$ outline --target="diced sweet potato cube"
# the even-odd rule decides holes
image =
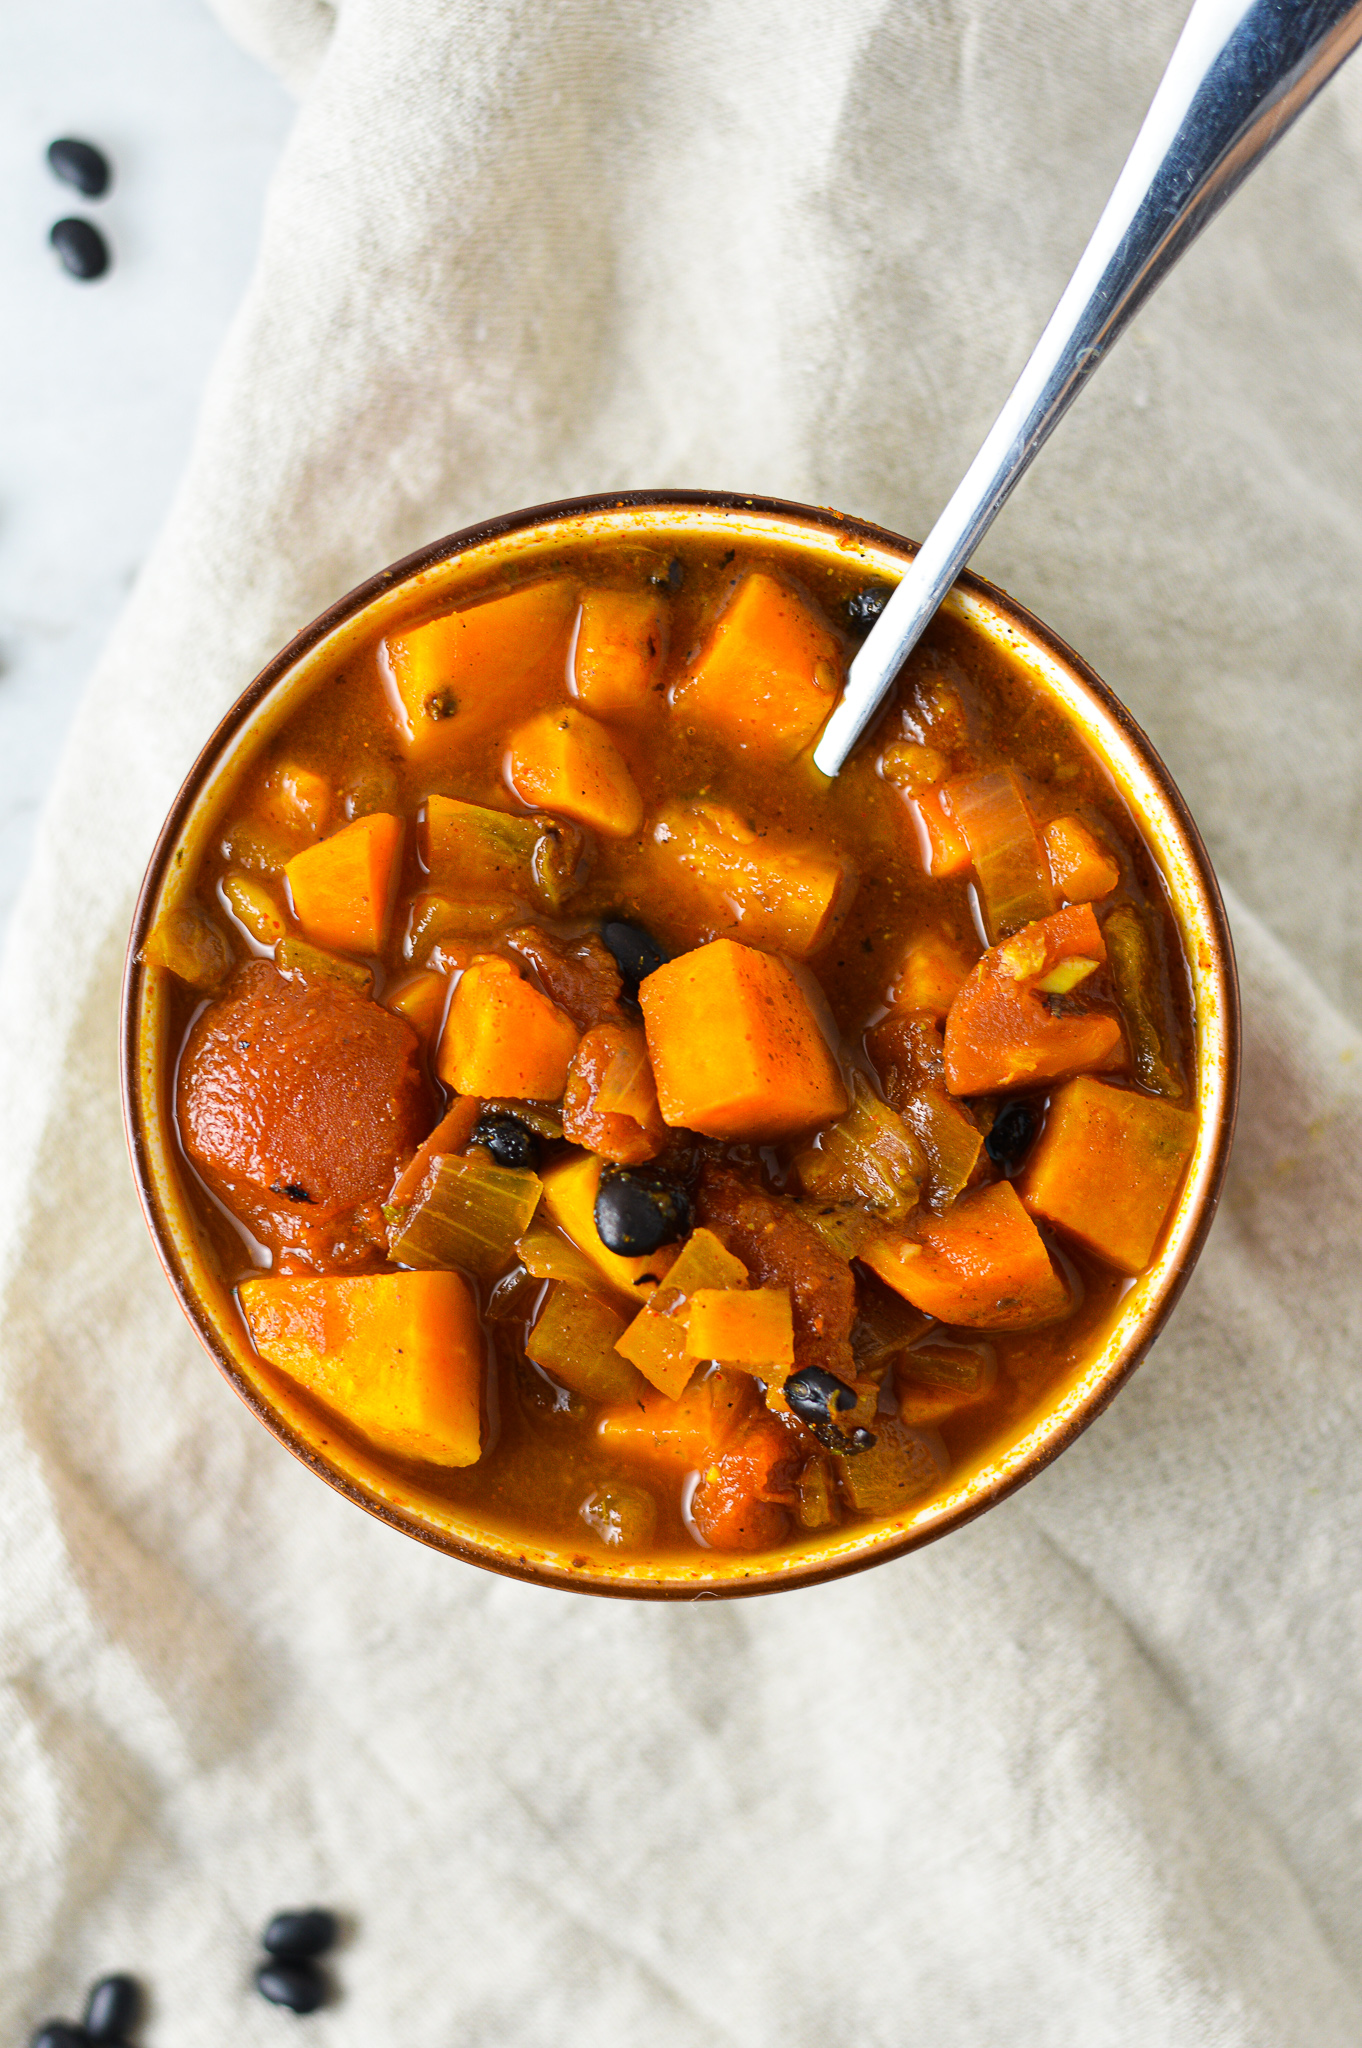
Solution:
[[[646,1306],[631,1321],[616,1342],[615,1349],[637,1369],[652,1386],[669,1399],[678,1399],[695,1372],[697,1361],[687,1352],[684,1325],[669,1314]]]
[[[595,1225],[594,1208],[602,1167],[601,1158],[586,1152],[561,1157],[546,1168],[543,1174],[543,1205],[550,1219],[588,1258],[610,1286],[611,1294],[636,1303],[645,1302],[678,1257],[678,1247],[665,1245],[650,1255],[631,1257],[612,1252],[605,1246]]]
[[[333,835],[303,850],[287,863],[285,872],[295,915],[306,936],[320,946],[369,955],[378,954],[384,945],[398,886],[405,826],[402,818],[381,812],[358,818]]]
[[[1010,1183],[1003,1181],[962,1196],[944,1216],[923,1222],[918,1241],[887,1237],[865,1248],[860,1256],[876,1275],[922,1311],[948,1324],[997,1331],[1026,1328],[1058,1319],[1069,1307],[1068,1289],[1054,1267],[1040,1236]]]
[[[1054,820],[1044,828],[1044,843],[1055,891],[1064,902],[1071,904],[1097,902],[1114,890],[1120,878],[1120,870],[1113,856],[1104,849],[1091,831],[1076,816],[1065,816]]]
[[[375,1444],[401,1456],[459,1467],[475,1463],[480,1453],[480,1411],[485,1349],[476,1303],[469,1285],[458,1273],[428,1271],[359,1276],[254,1276],[241,1283],[238,1300],[258,1354]]]
[[[676,713],[725,737],[733,746],[759,757],[789,761],[810,745],[833,708],[841,679],[839,652],[834,638],[787,585],[762,571],[746,574],[716,622],[693,668],[674,689]]]
[[[458,610],[389,636],[384,644],[387,687],[399,740],[413,761],[433,763],[465,757],[478,742],[560,689],[575,606],[575,588],[568,579],[556,579]]]
[[[1017,1187],[1026,1209],[1065,1230],[1098,1256],[1128,1275],[1136,1276],[1147,1266],[1182,1182],[1196,1140],[1197,1116],[1161,1099],[1121,1089],[1086,1076],[1072,1080],[1052,1094],[1044,1130],[1032,1150]]]
[[[743,1372],[720,1369],[697,1379],[675,1399],[655,1390],[644,1394],[639,1402],[607,1410],[597,1421],[597,1440],[607,1449],[637,1461],[671,1471],[703,1468],[713,1461],[733,1439],[740,1425],[757,1411],[757,1397],[752,1378]]]
[[[512,965],[496,955],[476,958],[460,978],[451,1001],[439,1047],[437,1068],[440,1078],[460,1094],[480,1097],[556,1101],[562,1096],[579,1033],[568,1017],[550,999],[521,978]]]
[[[1124,1064],[1125,1046],[1120,1022],[1109,1011],[1095,1010],[1082,1015],[1053,1014],[1040,990],[1064,961],[1104,962],[1107,952],[1091,907],[1085,904],[1071,907],[1026,927],[982,957],[958,993],[947,1016],[944,1036],[946,1085],[953,1095],[966,1096],[1031,1086],[1085,1070],[1108,1069]]]
[[[935,879],[947,878],[967,871],[971,864],[970,850],[966,838],[952,817],[946,813],[941,800],[941,788],[922,790],[909,804],[918,825],[920,849],[925,873]]]
[[[794,1352],[792,1315],[789,1291],[783,1287],[752,1290],[702,1289],[691,1295],[686,1327],[686,1350],[692,1359],[705,1358],[745,1367],[764,1379],[769,1372],[782,1379],[793,1364]]]
[[[975,960],[966,956],[955,943],[940,932],[928,932],[911,941],[889,995],[893,1008],[924,1013],[939,1021],[945,1016],[972,968]]]
[[[720,803],[664,805],[654,821],[646,857],[651,870],[675,907],[712,931],[803,960],[823,943],[850,903],[854,882],[842,861],[780,835],[773,836],[757,822]]]
[[[637,712],[649,700],[666,646],[666,620],[661,601],[649,594],[600,589],[583,593],[572,653],[572,679],[576,696],[587,711],[606,717]]]
[[[426,1044],[433,1043],[443,1018],[448,988],[447,978],[435,972],[422,972],[406,979],[385,994],[385,1006],[406,1017],[414,1026]]]
[[[572,820],[607,837],[627,838],[639,831],[643,816],[642,800],[626,760],[604,727],[570,706],[542,712],[513,731],[509,744],[506,773],[509,785],[522,802]]]
[[[837,1063],[801,984],[785,961],[728,940],[717,940],[665,964],[642,982],[640,999],[662,1114],[668,1124],[731,1140],[773,1140],[839,1117],[849,1102]]]

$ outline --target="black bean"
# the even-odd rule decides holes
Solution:
[[[533,1168],[538,1164],[539,1146],[537,1135],[510,1112],[483,1112],[474,1128],[468,1143],[486,1148],[496,1163],[507,1168]]]
[[[684,578],[684,566],[680,558],[673,558],[665,571],[654,574],[650,579],[654,586],[665,588],[673,595],[680,589]]]
[[[691,1204],[684,1189],[656,1174],[634,1169],[606,1170],[601,1176],[594,1207],[595,1226],[607,1249],[625,1256],[644,1256],[689,1234],[691,1223]]]
[[[83,2048],[89,2039],[83,2028],[73,2023],[58,2019],[46,2021],[31,2038],[30,2048]]]
[[[834,1413],[856,1407],[857,1397],[854,1390],[824,1368],[809,1366],[786,1378],[784,1390],[790,1408],[810,1429],[825,1448],[846,1457],[873,1448],[877,1440],[873,1433],[861,1426],[846,1432],[833,1418]]]
[[[859,637],[863,637],[879,618],[892,593],[891,587],[882,585],[868,587],[849,596],[843,603],[844,618],[851,631]]]
[[[1033,1143],[1039,1124],[1039,1114],[1034,1104],[1025,1100],[1015,1099],[1006,1103],[998,1113],[985,1140],[985,1152],[994,1163],[1005,1168],[1018,1166]]]
[[[62,182],[75,188],[86,198],[101,198],[108,192],[112,176],[111,167],[105,154],[92,144],[73,138],[58,138],[48,146],[47,161],[52,172]]]
[[[784,1393],[790,1407],[801,1420],[812,1426],[831,1422],[833,1410],[844,1411],[856,1405],[857,1396],[852,1388],[825,1369],[807,1365],[784,1381]]]
[[[328,1909],[315,1907],[308,1909],[280,1911],[273,1916],[262,1936],[262,1945],[271,1956],[291,1961],[314,1958],[327,1952],[337,1940],[338,1928],[336,1915]]]
[[[103,236],[93,223],[77,217],[68,217],[57,221],[51,229],[49,238],[67,272],[78,279],[91,282],[103,275],[109,267],[110,257],[108,246]]]
[[[327,1909],[315,1907],[310,1909],[281,1911],[273,1916],[262,1936],[262,1946],[273,1956],[289,1961],[313,1958],[327,1952],[336,1942],[338,1930],[336,1915]]]
[[[140,2017],[142,2004],[141,1990],[135,1979],[119,1972],[98,1980],[89,1993],[84,2016],[84,2029],[91,2040],[104,2043],[117,2043],[135,2028]]]
[[[668,957],[656,940],[642,927],[621,921],[609,921],[602,926],[603,941],[615,960],[627,995],[635,997],[640,982],[663,965]]]
[[[278,1960],[267,1961],[257,1971],[255,1980],[258,1991],[269,2002],[300,2014],[312,2013],[325,2002],[327,1989],[325,1978],[315,1962],[306,1959],[294,1960]]]

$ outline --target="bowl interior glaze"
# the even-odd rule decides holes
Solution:
[[[1123,794],[1160,869],[1185,950],[1192,986],[1200,1131],[1186,1182],[1154,1263],[1125,1293],[1103,1339],[1030,1420],[974,1464],[954,1472],[947,1492],[885,1521],[840,1528],[811,1546],[769,1560],[696,1551],[694,1562],[611,1562],[537,1547],[474,1525],[442,1496],[402,1482],[352,1441],[318,1428],[316,1416],[251,1349],[185,1190],[185,1170],[171,1113],[170,1008],[161,976],[144,972],[137,955],[153,922],[184,897],[206,840],[253,757],[353,644],[376,634],[416,596],[453,602],[509,561],[520,568],[597,538],[663,543],[677,531],[853,563],[870,578],[897,579],[915,552],[914,543],[836,513],[762,499],[678,492],[629,494],[534,508],[440,540],[359,587],[301,633],[244,692],[195,762],[158,839],[137,906],[125,974],[123,1068],[125,1116],[138,1189],[159,1256],[185,1312],[226,1378],[276,1437],[320,1477],[389,1524],[453,1556],[542,1584],[628,1597],[691,1599],[789,1589],[860,1569],[929,1542],[987,1509],[1037,1473],[1099,1414],[1148,1349],[1191,1272],[1213,1218],[1231,1143],[1238,1080],[1238,1001],[1232,947],[1218,888],[1199,835],[1164,766],[1130,715],[1087,665],[1020,605],[979,578],[965,576],[945,604],[1010,655],[1081,732]]]

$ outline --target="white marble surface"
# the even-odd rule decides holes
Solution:
[[[0,394],[0,930],[7,924],[67,724],[96,656],[167,510],[188,449],[203,381],[251,271],[266,184],[292,118],[293,104],[279,84],[237,48],[198,0],[0,0]],[[96,283],[82,284],[64,275],[46,238],[54,219],[82,212],[102,226],[115,249],[113,269]],[[115,184],[103,202],[86,201],[50,176],[45,145],[59,133],[97,141],[115,163]]]

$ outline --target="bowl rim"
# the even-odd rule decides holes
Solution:
[[[531,1584],[609,1598],[690,1601],[754,1596],[826,1583],[890,1561],[946,1536],[1001,1503],[1042,1472],[1104,1412],[1147,1354],[1176,1305],[1207,1240],[1223,1189],[1237,1116],[1241,1041],[1240,997],[1233,941],[1218,882],[1199,831],[1165,764],[1129,710],[1082,657],[1018,600],[970,570],[961,574],[953,591],[983,602],[1020,636],[1079,682],[1145,768],[1159,800],[1180,835],[1210,932],[1220,1058],[1221,1109],[1201,1178],[1201,1198],[1176,1266],[1132,1327],[1115,1363],[1096,1387],[1013,1468],[980,1484],[967,1500],[926,1527],[892,1530],[850,1554],[730,1577],[640,1580],[581,1575],[516,1554],[483,1550],[454,1532],[435,1529],[334,1466],[266,1402],[242,1374],[175,1255],[149,1156],[139,1029],[145,972],[139,957],[173,855],[210,774],[229,744],[279,682],[318,644],[395,587],[457,555],[530,528],[551,526],[597,514],[678,507],[744,514],[813,528],[850,546],[861,543],[910,561],[921,545],[875,523],[836,510],[756,494],[663,488],[600,493],[534,505],[482,521],[431,541],[356,585],[296,633],[233,701],[198,752],[159,830],[140,888],[129,935],[121,993],[120,1076],[124,1126],[137,1193],[160,1264],[190,1324],[230,1386],[279,1442],[335,1491],[385,1524],[446,1555]],[[1194,1090],[1203,1116],[1205,1086]]]

